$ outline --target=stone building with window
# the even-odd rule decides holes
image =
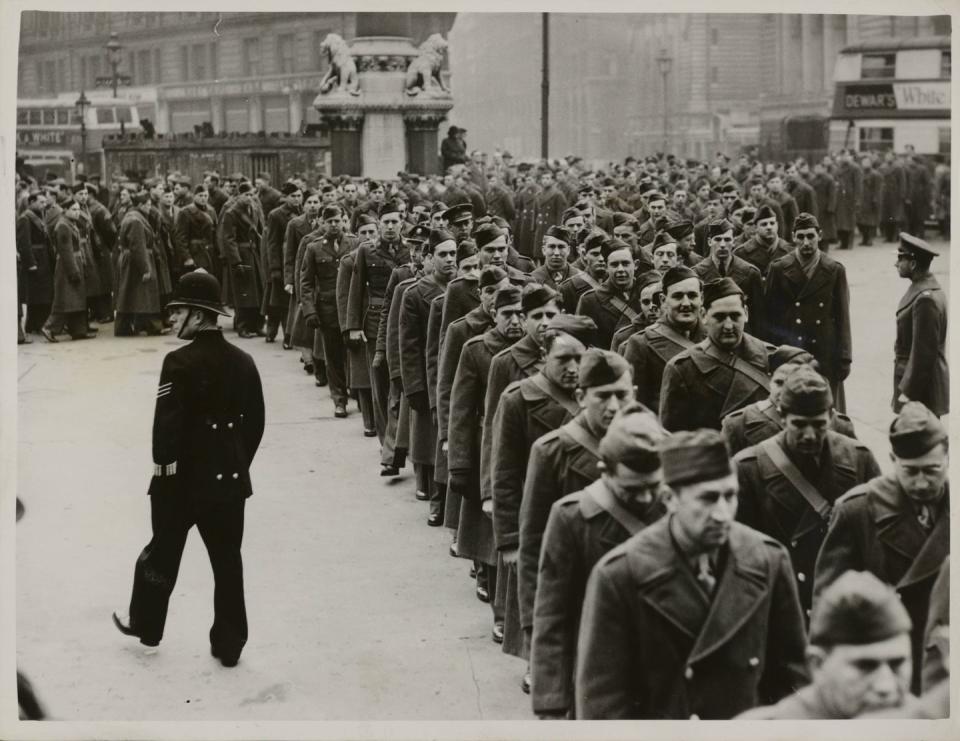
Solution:
[[[328,64],[319,47],[328,33],[336,33],[348,40],[357,35],[358,18],[365,14],[334,12],[245,13],[235,12],[67,12],[25,11],[21,17],[18,93],[19,98],[41,98],[93,89],[97,79],[112,73],[104,45],[115,31],[122,46],[118,74],[128,76],[134,88],[156,88],[155,127],[158,133],[193,133],[194,127],[209,123],[215,133],[298,133],[320,124],[312,104]],[[415,45],[437,31],[445,36],[453,22],[454,13],[411,13],[408,31]]]

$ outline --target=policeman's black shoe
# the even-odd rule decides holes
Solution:
[[[418,501],[429,501],[429,494],[418,490],[415,496]]]
[[[504,639],[504,625],[503,621],[495,621],[493,627],[491,636],[493,641],[498,644],[502,644]]]
[[[211,655],[215,658],[219,659],[221,663],[224,667],[231,668],[235,667],[238,664],[239,656],[230,656],[220,655],[219,651],[215,647],[211,645]]]
[[[522,679],[521,684],[521,688],[524,693],[528,695],[531,693],[531,675],[529,670],[527,670]]]
[[[338,418],[347,418],[347,411],[345,405],[341,404],[336,404],[335,409],[334,416]]]
[[[427,525],[431,527],[437,527],[442,526],[443,522],[443,513],[433,512],[435,513],[430,513],[427,519]]]
[[[44,337],[47,342],[51,343],[55,343],[60,342],[55,336],[49,329],[45,327],[41,327],[39,333]]]
[[[392,466],[388,466],[384,465],[381,467],[380,476],[383,477],[395,477],[401,475],[398,467]]]
[[[364,429],[363,433],[365,437],[376,437],[378,432],[374,429]],[[396,467],[388,467],[395,470],[396,470]],[[381,473],[382,476],[386,474]],[[396,474],[389,474],[392,475],[398,475]]]
[[[123,635],[140,638],[140,642],[144,647],[144,653],[147,655],[154,655],[160,642],[144,640],[132,627],[127,614],[120,615],[116,612],[112,612],[112,620],[115,626]]]

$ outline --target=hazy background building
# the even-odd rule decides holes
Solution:
[[[835,55],[846,45],[867,40],[950,34],[950,17],[771,14],[550,14],[550,157],[576,153],[587,158],[605,160],[652,153],[666,148],[687,156],[703,158],[718,150],[734,154],[743,146],[777,147],[782,119],[788,116],[827,116],[832,105]],[[540,153],[541,45],[542,14],[497,14],[459,13],[450,32],[450,69],[456,103],[450,118],[468,130],[468,145],[482,149],[505,148],[518,157],[537,157]]]

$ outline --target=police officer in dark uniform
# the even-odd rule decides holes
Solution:
[[[196,524],[208,552],[215,580],[214,623],[210,631],[211,653],[225,666],[235,666],[247,639],[241,552],[245,501],[252,493],[249,469],[264,432],[264,403],[260,377],[252,358],[226,341],[217,325],[217,315],[228,316],[220,302],[220,285],[214,277],[198,269],[179,278],[176,299],[167,306],[174,310],[177,336],[193,342],[168,354],[164,360],[157,396],[153,428],[153,477],[149,486],[153,537],[137,559],[129,613],[113,613],[114,625],[124,634],[136,637],[154,652],[162,637],[170,595],[174,587],[188,531]]]
[[[947,299],[937,280],[930,272],[931,260],[938,255],[925,241],[901,232],[897,261],[899,276],[911,280],[911,285],[899,303],[896,316],[897,334],[895,345],[895,358],[893,410],[898,413],[906,401],[920,401],[939,417],[949,412],[949,376],[945,350],[947,331]]]

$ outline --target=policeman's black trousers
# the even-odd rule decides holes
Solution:
[[[174,588],[188,532],[196,525],[208,553],[214,575],[214,621],[209,633],[211,647],[221,659],[238,659],[247,639],[248,633],[244,596],[241,545],[243,532],[245,499],[240,498],[199,504],[176,492],[166,491],[151,495],[151,515],[153,536],[136,561],[133,588],[129,611],[131,627],[146,645],[157,645],[162,639],[170,596]]]

